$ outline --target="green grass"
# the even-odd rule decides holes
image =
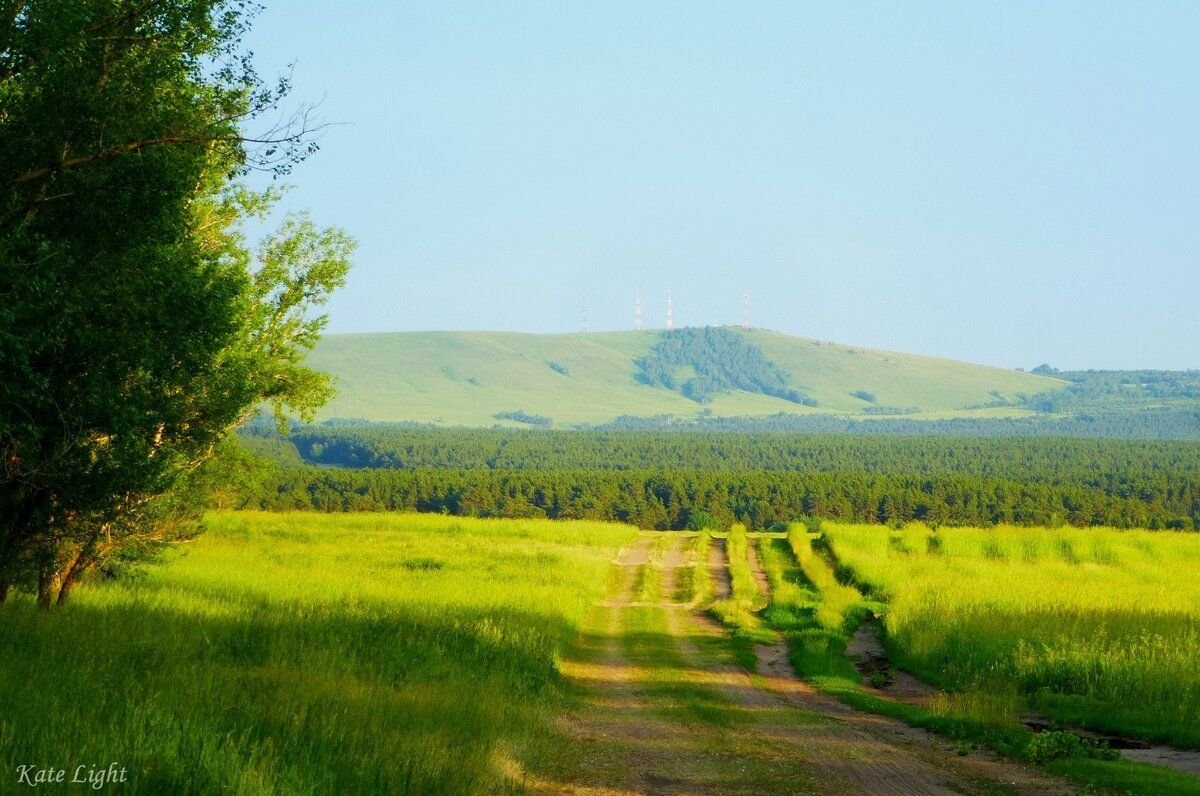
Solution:
[[[703,406],[667,389],[648,386],[636,381],[634,360],[646,354],[662,334],[658,331],[547,335],[475,332],[436,332],[324,336],[308,362],[338,378],[339,393],[320,416],[390,421],[411,420],[449,425],[482,426],[521,424],[494,419],[496,413],[518,410],[551,418],[558,427],[608,422],[621,415],[648,416],[667,414],[690,419],[706,409],[717,416],[760,416],[783,412],[844,412],[859,416],[868,404],[850,393],[862,390],[876,393],[879,405],[919,408],[929,418],[1010,414],[1023,410],[967,410],[997,400],[992,391],[1010,397],[1056,389],[1065,383],[1026,373],[928,357],[826,344],[772,332],[753,330],[743,333],[790,377],[790,385],[818,400],[815,410],[779,399],[739,392],[721,394]]]
[[[656,606],[638,606],[627,609],[626,625],[622,630],[622,642],[625,659],[645,673],[638,689],[657,707],[657,711],[666,718],[683,722],[699,721],[723,727],[730,726],[742,718],[731,702],[715,689],[693,680],[690,675],[692,662],[685,660],[678,650],[667,627],[664,609]]]
[[[555,664],[593,602],[603,594],[614,552],[635,530],[612,524],[464,519],[422,515],[215,514],[205,535],[137,580],[83,587],[64,610],[46,616],[22,598],[0,608],[0,769],[12,773],[18,764],[117,761],[128,769],[130,791],[183,793],[482,792],[505,787],[496,750],[520,756],[553,741],[550,718],[570,700]]]
[[[789,532],[787,547],[766,539],[760,540],[764,566],[773,585],[772,603],[762,615],[768,628],[781,632],[788,645],[790,661],[796,674],[857,709],[884,715],[936,732],[957,743],[962,750],[980,745],[1021,760],[1029,760],[1035,736],[1020,723],[1020,710],[1015,709],[1012,688],[994,682],[998,690],[957,692],[942,695],[923,707],[888,699],[863,690],[862,677],[845,653],[852,634],[869,609],[889,617],[894,606],[879,604],[839,581],[830,561],[812,547],[812,536],[804,526],[794,525]],[[1200,779],[1162,768],[1120,761],[1076,758],[1049,761],[1045,768],[1098,792],[1155,796],[1200,794]],[[942,543],[929,545],[929,539],[911,527],[899,535],[873,525],[875,549],[893,557],[890,563],[893,583],[908,577],[894,559],[919,555],[934,557],[957,548],[943,539],[956,531],[941,531]],[[812,596],[835,601],[831,608],[812,610]],[[836,539],[844,526],[823,525]],[[835,552],[844,549],[835,543]]]
[[[1200,748],[1200,578],[1200,535],[1138,531],[1018,528],[929,530],[916,524],[896,533],[873,526],[826,525],[826,532],[839,561],[887,603],[886,624],[889,642],[901,665],[956,691],[1012,694],[1013,698],[1055,719],[1100,730]]]
[[[819,594],[820,600],[814,610],[814,619],[817,625],[831,632],[845,631],[848,626],[857,625],[865,612],[863,595],[855,588],[840,583],[829,564],[814,547],[812,536],[804,524],[791,524],[787,537],[790,549],[804,577]]]
[[[731,593],[728,598],[716,600],[709,605],[709,611],[720,621],[730,629],[733,654],[737,663],[750,671],[755,671],[757,661],[754,646],[760,643],[769,643],[775,639],[774,633],[765,628],[758,614],[769,603],[769,596],[762,593],[752,574],[748,560],[749,535],[744,525],[734,524],[726,537],[726,553],[731,584]]]
[[[771,587],[770,602],[762,614],[764,621],[772,628],[783,631],[805,628],[813,625],[815,612],[820,600],[819,592],[804,575],[791,552],[791,545],[787,539],[763,536],[758,540],[759,559],[767,575]]]
[[[711,534],[705,530],[695,535],[688,543],[688,553],[691,558],[691,564],[680,567],[677,571],[677,590],[673,598],[678,602],[696,605],[706,605],[713,599],[713,585],[707,566],[711,548]]]

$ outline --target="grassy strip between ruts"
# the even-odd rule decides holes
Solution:
[[[821,552],[813,550],[808,528],[794,525],[788,537],[809,586],[816,588],[823,601],[827,592],[834,595],[834,604],[822,612],[818,606],[808,627],[797,627],[796,612],[786,604],[764,611],[769,626],[782,632],[788,644],[790,659],[796,674],[857,709],[889,716],[938,733],[958,743],[964,751],[976,744],[1018,759],[1034,760],[1046,741],[1013,721],[1007,713],[984,695],[950,695],[926,708],[888,699],[863,691],[860,675],[845,654],[850,635],[867,610],[886,611],[879,603],[870,603],[853,587],[839,582],[832,564]],[[1141,794],[1200,794],[1200,779],[1164,768],[1121,761],[1077,756],[1042,761],[1049,771],[1102,791]],[[785,616],[788,621],[771,621],[774,616]],[[849,591],[857,595],[857,604],[851,602]]]
[[[752,673],[756,666],[755,644],[768,643],[774,639],[774,633],[764,627],[757,613],[767,605],[767,595],[762,594],[751,572],[748,559],[749,536],[744,525],[733,525],[726,537],[725,546],[731,585],[731,595],[727,598],[714,601],[709,608],[710,612],[731,630],[734,656],[738,664]]]

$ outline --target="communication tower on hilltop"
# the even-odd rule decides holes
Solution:
[[[743,296],[743,317],[742,328],[747,331],[750,327],[750,295],[747,291]]]
[[[583,293],[581,305],[581,318],[580,329],[581,333],[586,333],[588,330],[587,296],[587,295]]]
[[[673,309],[673,305],[671,293],[672,292],[668,291],[667,302],[667,310],[666,321],[668,330],[674,330]]]
[[[640,296],[640,288],[635,291],[635,330],[642,330],[642,304]]]

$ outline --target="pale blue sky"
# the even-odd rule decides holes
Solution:
[[[666,292],[674,294],[677,324],[740,323],[743,291],[752,293],[752,324],[804,336],[1010,366],[1195,368],[1200,355],[1200,2],[766,3],[565,2],[399,3],[377,0],[268,0],[250,41],[264,75],[295,61],[296,98],[323,101],[322,116],[345,124],[326,132],[321,152],[294,172],[289,204],[349,230],[362,244],[349,285],[331,304],[331,332],[458,329],[577,332],[583,293],[592,330],[632,328],[634,289],[642,290],[647,326],[664,326]]]

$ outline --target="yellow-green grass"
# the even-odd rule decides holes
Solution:
[[[325,336],[309,359],[310,364],[337,377],[340,394],[322,411],[322,417],[350,417],[381,421],[414,421],[465,426],[520,425],[516,421],[495,419],[494,414],[519,410],[551,418],[558,427],[608,422],[622,415],[695,417],[705,410],[716,416],[761,416],[779,413],[835,412],[860,416],[871,404],[851,394],[860,391],[875,393],[877,405],[919,409],[931,418],[977,415],[970,407],[996,402],[996,393],[1007,398],[1058,389],[1064,382],[1031,374],[935,358],[836,345],[760,330],[743,333],[788,375],[790,384],[820,402],[815,409],[767,396],[735,391],[715,396],[710,404],[700,405],[670,390],[648,386],[637,381],[635,360],[649,352],[662,333],[658,331],[547,335],[481,332],[435,332]]]
[[[678,588],[677,599],[681,602],[686,602],[696,606],[706,606],[713,600],[714,588],[708,565],[712,543],[712,534],[707,531],[701,531],[692,540],[689,545],[691,565],[681,568],[678,579]]]
[[[32,762],[48,765],[118,762],[128,770],[130,791],[184,793],[485,792],[505,786],[499,759],[536,752],[547,740],[550,717],[570,699],[555,665],[592,603],[603,594],[614,551],[636,532],[632,527],[598,523],[463,519],[424,515],[335,515],[246,513],[213,515],[208,532],[139,579],[88,586],[60,612],[41,614],[26,600],[9,601],[0,614],[0,771]]]
[[[640,566],[635,574],[634,589],[634,599],[640,602],[655,603],[664,598],[662,586],[663,576],[663,557],[672,540],[670,536],[662,535],[655,538],[648,555],[648,560]]]
[[[775,641],[775,632],[765,627],[759,613],[770,603],[770,595],[762,592],[752,573],[749,562],[749,547],[752,538],[743,525],[734,524],[725,538],[725,548],[731,591],[729,597],[713,601],[709,606],[709,611],[730,630],[732,650],[735,662],[752,672],[756,669],[757,659],[755,645]]]
[[[805,525],[796,523],[789,526],[787,538],[791,550],[803,575],[819,593],[820,601],[814,610],[814,618],[818,625],[828,631],[839,632],[847,629],[849,623],[857,624],[861,616],[863,596],[857,589],[839,582],[829,563],[814,549],[812,536]]]
[[[763,536],[758,539],[759,559],[770,583],[770,601],[761,616],[771,628],[783,631],[798,630],[811,626],[815,611],[820,601],[820,594],[799,568],[788,539],[779,537]]]
[[[869,612],[883,613],[887,606],[866,598],[853,587],[840,583],[825,551],[813,549],[813,536],[804,525],[792,525],[787,546],[772,546],[763,556],[764,566],[772,583],[772,604],[761,614],[768,628],[780,631],[788,645],[790,661],[795,672],[827,693],[860,710],[884,714],[947,736],[963,751],[980,745],[1019,759],[1031,760],[1036,736],[1021,726],[1019,705],[1014,704],[1013,689],[1001,686],[998,692],[971,691],[950,693],[935,698],[927,705],[907,704],[863,689],[862,678],[845,652],[852,634]],[[1200,780],[1168,769],[1120,761],[1076,757],[1048,762],[1047,767],[1092,791],[1160,796],[1200,794]],[[819,603],[816,611],[805,610],[807,598],[815,594],[820,600],[827,597],[839,604],[822,612]],[[911,546],[922,539],[910,529],[896,544]],[[779,582],[790,580],[798,586],[795,592],[785,586],[776,593]],[[828,540],[817,537],[823,548]]]
[[[899,662],[925,677],[955,690],[1011,695],[1048,716],[1091,728],[1200,747],[1200,577],[1200,535],[1139,531],[1021,528],[931,530],[916,524],[897,532],[876,526],[825,525],[825,532],[837,560],[887,605],[885,620],[889,642]]]
[[[710,610],[725,624],[746,629],[755,629],[761,625],[755,613],[766,605],[767,596],[762,594],[751,572],[748,560],[749,537],[744,525],[734,524],[725,539],[731,587],[730,597],[713,602]]]

